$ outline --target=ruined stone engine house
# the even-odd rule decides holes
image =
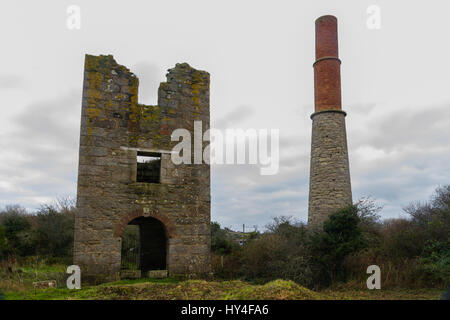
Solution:
[[[209,98],[209,73],[191,68],[187,63],[178,64],[167,72],[167,82],[161,83],[158,92],[158,105],[149,106],[138,103],[138,78],[125,67],[116,63],[112,56],[98,56],[86,55],[85,60],[80,137],[77,206],[75,221],[74,264],[80,266],[83,279],[93,279],[104,281],[119,279],[121,272],[121,256],[122,236],[125,228],[131,224],[139,227],[139,271],[144,272],[155,270],[166,270],[170,276],[207,276],[210,270],[210,164],[172,164],[170,151],[177,142],[170,139],[173,129],[181,128],[189,130],[193,136],[194,121],[201,121],[203,130],[209,129],[210,123]]]

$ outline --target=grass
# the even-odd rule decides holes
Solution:
[[[328,298],[326,299],[339,300],[439,300],[443,292],[443,289],[407,289],[397,288],[399,289],[382,290],[384,289],[376,290],[357,290],[339,291],[327,290],[323,292]]]
[[[408,290],[404,289],[386,290],[327,290],[320,292],[311,291],[291,281],[277,280],[261,285],[252,284],[238,280],[228,281],[215,281],[193,280],[181,281],[170,278],[166,279],[151,279],[125,280],[94,286],[85,287],[79,290],[71,290],[64,288],[55,288],[39,289],[29,288],[25,290],[4,290],[5,299],[16,300],[146,300],[184,300],[188,299],[203,300],[290,300],[387,300],[422,300],[439,299],[442,290],[432,289]]]
[[[95,286],[86,287],[79,290],[71,290],[63,288],[32,289],[26,290],[4,291],[6,299],[17,300],[59,300],[63,299],[112,300],[145,300],[149,299],[154,300],[187,300],[185,299],[205,300],[266,299],[274,300],[279,299],[295,299],[299,300],[312,299],[320,299],[321,295],[300,286],[291,281],[277,280],[268,283],[264,285],[253,285],[239,280],[227,281],[215,281],[193,280],[181,281],[171,278],[166,279],[146,279],[119,281]]]
[[[281,280],[272,281],[265,284],[254,284],[240,280],[222,281],[187,280],[183,281],[171,278],[163,279],[149,279],[123,280],[95,286],[86,286],[79,290],[70,290],[65,287],[65,280],[67,276],[65,272],[66,266],[62,264],[56,264],[48,265],[43,262],[34,262],[16,268],[12,272],[0,267],[0,289],[7,300],[15,300],[142,300],[146,299],[157,300],[182,300],[186,299],[209,300],[261,300],[315,300],[319,299],[328,300],[348,300],[371,299],[379,300],[418,299],[438,299],[444,290],[434,289],[408,289],[370,290],[350,284],[345,284],[319,292],[309,290],[291,281]],[[58,288],[35,289],[32,284],[35,281],[52,280],[57,280]]]

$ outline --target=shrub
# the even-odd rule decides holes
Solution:
[[[446,286],[450,285],[450,238],[445,242],[433,240],[429,241],[425,247],[424,253],[421,259],[422,264],[426,279],[433,285],[441,285]]]
[[[230,254],[233,246],[231,241],[228,238],[225,230],[221,228],[219,223],[217,222],[211,222],[211,250],[218,255],[221,255]]]
[[[363,197],[354,204],[357,209],[357,214],[359,218],[359,225],[362,235],[366,242],[369,247],[376,247],[380,245],[380,222],[381,218],[379,214],[383,207],[377,204],[374,200],[369,197]]]
[[[308,244],[308,237],[305,225],[295,221],[290,217],[275,217],[272,223],[266,226],[268,231],[255,239],[246,243],[242,250],[242,266],[243,274],[246,279],[260,281],[268,281],[276,279],[288,279],[293,280],[305,286],[312,286],[312,270],[309,265],[310,259],[310,254]]]
[[[230,280],[242,277],[242,248],[237,246],[232,249],[231,253],[224,255],[217,255],[213,252],[211,259],[212,269],[215,275],[216,276],[223,279],[230,279]]]
[[[4,210],[0,211],[0,259],[17,256],[20,257],[30,256],[38,254],[43,256],[71,258],[72,252],[74,225],[74,209],[73,202],[69,199],[60,199],[53,205],[44,205],[38,210],[36,214],[28,214],[26,210],[19,206],[7,206]]]
[[[4,256],[6,251],[7,244],[7,240],[4,226],[2,225],[0,225],[0,260],[3,259]]]
[[[335,213],[330,215],[323,225],[323,232],[316,233],[312,238],[311,244],[311,248],[313,255],[313,264],[315,265],[317,278],[316,283],[327,286],[336,280],[344,280],[346,275],[343,265],[345,258],[351,254],[355,253],[367,245],[359,226],[360,220],[358,216],[358,208],[353,205],[340,210]]]
[[[439,287],[444,286],[450,282],[450,244],[449,240],[450,230],[450,186],[445,186],[436,189],[428,203],[412,203],[403,210],[409,215],[409,219],[392,219],[374,223],[371,229],[372,240],[369,241],[369,249],[353,254],[346,259],[344,269],[353,277],[360,280],[367,277],[365,271],[368,265],[375,264],[381,267],[382,286],[401,287]],[[362,225],[363,233],[369,229]]]
[[[0,214],[0,222],[3,226],[6,246],[3,250],[3,255],[7,256],[10,255],[26,255],[33,254],[35,249],[35,234],[31,227],[30,218],[25,209],[19,206],[7,206]]]
[[[43,205],[38,211],[36,217],[37,222],[38,246],[37,250],[39,254],[57,257],[68,257],[72,255],[72,251],[74,228],[74,214],[73,210],[68,210],[58,211],[53,205]]]

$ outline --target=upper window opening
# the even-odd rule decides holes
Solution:
[[[137,175],[136,180],[137,182],[158,183],[160,182],[161,154],[157,153],[141,152],[137,152]]]

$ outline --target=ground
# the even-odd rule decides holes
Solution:
[[[37,262],[36,264],[11,270],[0,269],[0,288],[6,299],[16,300],[29,299],[37,300],[108,299],[130,299],[134,300],[147,299],[163,299],[167,300],[178,299],[197,299],[201,300],[218,299],[239,299],[248,300],[268,299],[313,300],[322,299],[326,300],[333,299],[341,300],[366,299],[382,300],[389,299],[397,300],[420,299],[439,299],[443,289],[418,289],[412,290],[400,289],[380,290],[356,289],[352,287],[341,286],[319,292],[309,290],[291,281],[277,280],[262,285],[254,284],[238,280],[227,281],[179,280],[170,278],[166,279],[151,279],[125,280],[94,286],[86,286],[79,290],[70,290],[65,287],[65,265],[42,265]],[[37,289],[33,288],[32,281],[57,279],[58,288]]]

